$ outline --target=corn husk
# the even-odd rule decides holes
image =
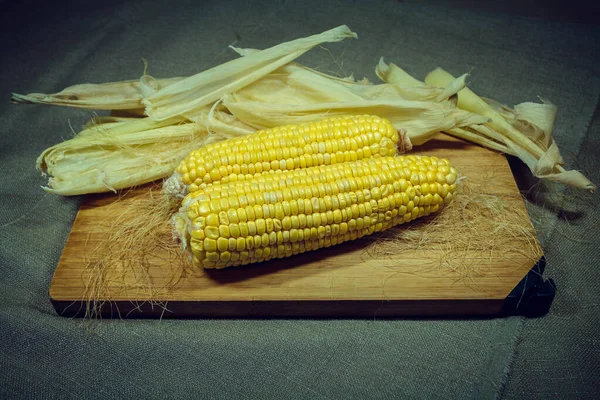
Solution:
[[[82,134],[47,149],[38,157],[37,168],[44,173],[50,175],[48,186],[43,188],[48,192],[61,195],[73,195],[114,191],[153,181],[171,173],[178,163],[191,149],[201,145],[208,134],[202,125],[192,123],[183,123],[141,131],[126,131],[122,125],[116,127],[105,127],[101,125],[94,130],[89,129]]]
[[[306,67],[292,61],[315,46],[327,42],[337,42],[357,35],[343,25],[320,34],[283,43],[265,50],[233,48],[241,57],[187,78],[156,79],[145,73],[140,80],[71,86],[56,94],[13,95],[13,102],[51,104],[113,111],[111,115],[93,118],[76,137],[45,150],[38,159],[38,168],[51,176],[46,191],[66,195],[117,190],[169,176],[179,160],[191,150],[207,143],[249,134],[259,129],[311,121],[333,115],[354,114],[373,114],[389,119],[403,136],[402,150],[408,150],[414,145],[422,145],[442,131],[495,150],[520,157],[536,175],[592,190],[596,187],[577,171],[564,171],[562,158],[551,136],[556,110],[552,104],[523,103],[511,109],[490,99],[482,99],[465,87],[467,74],[455,78],[440,69],[430,73],[424,83],[417,80],[396,65],[380,59],[375,71],[383,83],[374,84],[365,79],[357,81],[353,76],[339,78]],[[140,118],[145,112],[150,117]]]
[[[254,129],[244,124],[222,110],[205,108],[191,118],[175,117],[162,121],[154,121],[149,118],[128,118],[109,116],[97,116],[84,125],[84,129],[73,138],[60,143],[47,149],[38,156],[36,167],[45,175],[49,175],[48,186],[44,187],[47,192],[65,196],[113,191],[136,186],[164,178],[170,175],[179,163],[189,152],[207,144],[233,137],[253,133]]]
[[[405,99],[416,100],[442,102],[447,100],[456,94],[460,90],[465,87],[467,73],[447,85],[443,88],[438,86],[430,86],[416,79],[410,75],[393,63],[386,64],[382,56],[375,70],[376,74],[383,82],[394,85],[403,91]]]
[[[139,80],[130,80],[126,81],[114,82],[96,84],[79,84],[68,87],[57,93],[52,94],[34,93],[24,95],[12,93],[11,102],[19,104],[42,104],[100,110],[143,110],[142,97],[142,91]],[[164,87],[184,79],[179,77],[156,80],[157,87]]]
[[[146,114],[155,120],[162,120],[178,115],[193,114],[204,107],[217,101],[223,96],[236,91],[254,82],[280,67],[292,61],[317,45],[328,42],[338,42],[348,38],[358,38],[347,26],[343,25],[319,34],[283,43],[228,62],[200,73],[158,90],[154,90],[152,77],[145,77],[140,81],[144,97],[143,103],[146,108]]]
[[[361,100],[298,104],[267,103],[260,101],[248,101],[236,94],[232,94],[224,97],[223,103],[232,114],[245,123],[258,129],[268,128],[282,125],[303,123],[336,115],[359,114],[369,114],[387,118],[398,130],[405,129],[412,144],[420,145],[428,141],[440,131],[458,126],[463,126],[484,123],[486,118],[438,103],[403,100]]]
[[[493,102],[486,101],[478,96],[467,87],[458,92],[458,99],[457,106],[462,109],[488,117],[490,121],[485,124],[485,128],[474,126],[471,130],[508,147],[509,153],[518,156],[529,168],[533,175],[541,179],[547,179],[593,192],[597,187],[579,171],[567,171],[564,167],[564,161],[554,140],[552,134],[556,112],[556,106],[547,102],[541,104],[529,102],[518,104],[513,109]],[[452,75],[440,68],[429,73],[424,82],[434,85],[445,86],[455,79]],[[451,134],[460,132],[449,130]]]
[[[295,63],[290,63],[242,89],[223,98],[223,105],[238,119],[257,129],[264,129],[281,125],[302,123],[332,115],[356,114],[366,113],[387,118],[398,130],[405,129],[412,145],[421,145],[437,134],[440,130],[486,122],[487,118],[457,109],[448,99],[464,86],[466,75],[456,79],[446,88],[416,86],[410,89],[395,83],[387,83],[375,85],[356,82],[351,78],[337,78],[311,69]],[[254,49],[233,49],[242,55],[254,54]]]

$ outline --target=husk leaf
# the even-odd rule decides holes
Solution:
[[[19,104],[41,104],[100,110],[136,110],[144,107],[142,103],[142,92],[139,80],[126,80],[128,81],[113,82],[94,84],[89,83],[70,86],[57,93],[52,94],[36,93],[32,93],[25,95],[12,93],[11,102]],[[165,87],[184,78],[175,77],[165,79],[157,80],[158,87]]]
[[[299,104],[266,103],[259,101],[248,101],[234,94],[223,97],[223,103],[232,114],[245,123],[258,129],[264,129],[282,125],[303,123],[335,115],[358,114],[370,114],[386,118],[398,129],[406,129],[409,138],[413,145],[423,144],[441,130],[486,122],[486,118],[438,103],[403,100],[362,100]]]
[[[488,130],[473,127],[474,131],[483,132],[493,139],[505,145],[510,149],[509,153],[517,155],[530,169],[533,175],[541,179],[548,179],[593,192],[597,187],[579,171],[566,171],[563,166],[564,161],[560,154],[557,144],[553,140],[552,134],[557,108],[548,102],[541,104],[528,102],[519,104],[513,109],[493,101],[482,99],[468,88],[464,88],[458,94],[458,107],[465,110],[487,116],[491,120],[485,124]],[[440,68],[438,68],[427,75],[425,82],[434,85],[443,86],[455,79],[452,75]]]
[[[312,48],[326,42],[338,42],[348,38],[354,38],[358,36],[346,26],[343,25],[319,34],[282,43],[265,50],[253,53],[241,58],[235,59],[185,79],[165,88],[153,91],[148,83],[149,79],[142,79],[141,84],[144,94],[143,103],[146,107],[146,112],[152,119],[161,120],[177,115],[192,114],[206,106],[215,102],[225,95],[236,91],[254,82],[280,67],[292,61]]]

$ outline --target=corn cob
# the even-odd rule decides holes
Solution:
[[[327,165],[373,157],[396,155],[399,134],[389,121],[375,116],[362,115],[335,117],[298,125],[291,125],[267,129],[245,136],[210,144],[190,153],[178,166],[174,175],[164,183],[164,192],[174,194],[184,194],[198,190],[216,182],[226,183],[239,180],[249,179],[257,174],[282,170],[290,170],[320,165]]]
[[[444,204],[452,201],[456,190],[457,171],[446,160],[434,157],[406,156],[371,158],[334,165],[320,166],[271,174],[261,174],[247,180],[215,184],[187,195],[173,221],[175,232],[181,239],[184,247],[190,246],[194,265],[205,268],[224,268],[286,257],[356,239],[435,212]]]

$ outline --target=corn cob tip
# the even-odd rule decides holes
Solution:
[[[407,133],[406,129],[401,128],[397,130],[399,139],[398,144],[398,153],[401,154],[409,152],[413,149],[413,145]]]
[[[171,196],[178,198],[183,198],[187,195],[189,190],[187,185],[183,182],[181,175],[177,171],[169,177],[169,178],[165,180],[163,184],[162,193]]]

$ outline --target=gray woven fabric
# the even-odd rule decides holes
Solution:
[[[597,398],[600,385],[597,380],[600,373],[600,352],[598,348],[599,331],[597,322],[600,309],[600,280],[598,276],[598,265],[600,258],[600,249],[598,245],[598,224],[600,220],[600,207],[592,203],[597,202],[597,196],[583,198],[577,197],[556,201],[563,211],[558,219],[554,230],[548,235],[545,246],[548,263],[548,272],[557,282],[558,291],[554,306],[545,318],[523,321],[523,334],[517,345],[511,372],[507,381],[506,399],[530,398],[531,393],[536,393],[539,398]],[[581,168],[587,171],[594,182],[600,182],[600,160],[597,155],[600,145],[600,110],[597,110],[593,123],[579,153],[581,161]]]
[[[598,213],[583,201],[584,216],[575,223],[556,222],[557,211],[533,204],[529,206],[548,256],[549,268],[559,287],[559,296],[549,317],[525,322],[520,318],[477,320],[264,320],[104,321],[87,330],[79,321],[56,317],[46,292],[81,199],[47,195],[38,187],[45,182],[34,169],[35,158],[45,148],[71,135],[68,121],[77,128],[92,114],[88,111],[37,106],[0,105],[0,303],[0,398],[168,398],[435,398],[550,397],[562,393],[591,395],[591,368],[596,366],[592,321],[598,316],[594,265],[597,253],[592,244],[563,240],[556,230],[574,236],[582,226],[592,237],[597,233]],[[138,78],[143,69],[142,56],[149,60],[149,73],[157,77],[188,75],[236,57],[226,46],[267,47],[281,41],[311,34],[345,23],[359,34],[359,40],[327,45],[336,62],[326,50],[314,49],[299,60],[327,72],[342,72],[375,80],[374,67],[381,55],[419,77],[439,65],[456,74],[472,70],[471,88],[510,105],[544,96],[560,106],[555,137],[567,155],[577,156],[583,143],[592,160],[584,167],[598,170],[591,146],[598,146],[598,135],[585,137],[600,94],[598,28],[594,26],[493,11],[397,2],[233,2],[147,3],[130,1],[123,4],[84,9],[77,3],[59,6],[28,3],[11,4],[4,13],[0,85],[1,93],[55,92],[71,84]]]

